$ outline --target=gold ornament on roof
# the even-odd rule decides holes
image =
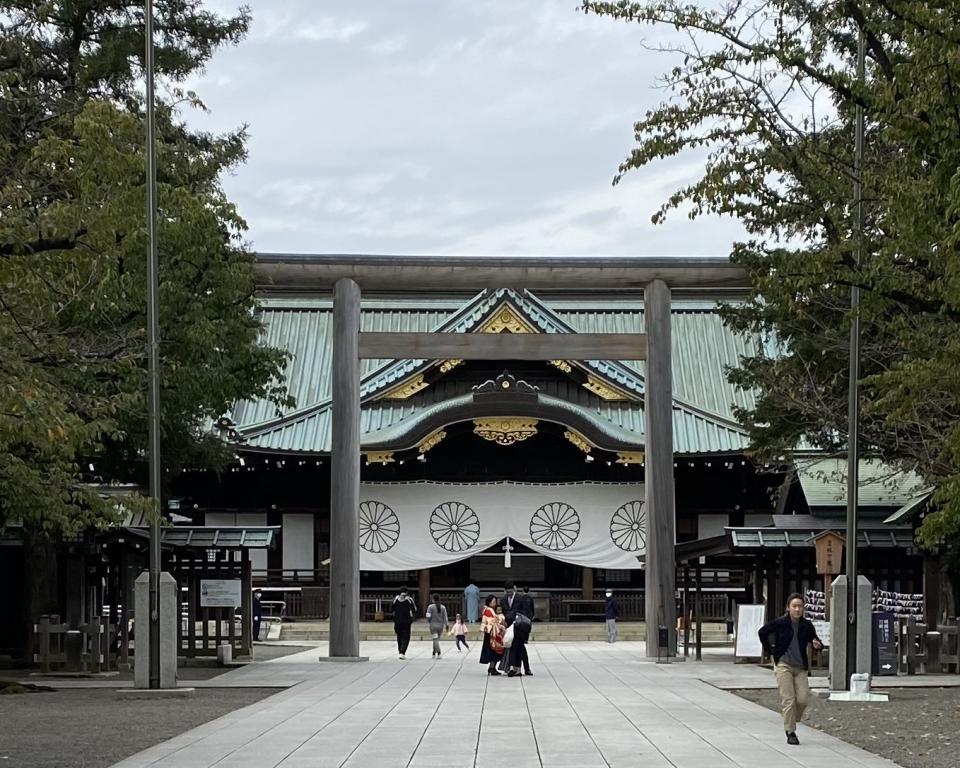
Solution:
[[[367,462],[372,464],[375,463],[386,464],[395,462],[393,451],[382,451],[380,452],[370,452],[366,453],[366,458]]]
[[[505,446],[526,440],[537,433],[537,419],[504,417],[506,418],[474,419],[474,433],[486,440]]]
[[[406,399],[428,387],[428,385],[423,374],[418,375],[402,383],[396,387],[386,392],[382,397],[385,399],[391,399],[395,400]]]
[[[589,454],[592,449],[592,445],[580,434],[572,430],[564,431],[564,437],[570,442],[584,453]]]
[[[461,359],[450,359],[444,361],[439,365],[439,369],[441,373],[447,373],[465,362]]]
[[[446,437],[447,433],[442,430],[437,430],[426,438],[419,444],[418,449],[420,454],[424,454],[426,453],[438,444]]]
[[[572,367],[570,363],[564,360],[551,360],[550,363],[552,365],[564,372],[568,374],[572,372]]]
[[[623,401],[628,400],[631,398],[620,390],[616,389],[597,377],[592,375],[588,375],[588,380],[582,386],[589,391],[608,401]]]
[[[517,313],[510,305],[504,304],[495,311],[492,317],[479,328],[479,333],[536,333],[536,329]]]
[[[645,461],[645,452],[618,452],[616,463],[626,466],[635,465],[642,465]]]

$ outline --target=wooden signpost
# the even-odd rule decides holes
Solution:
[[[816,551],[816,572],[824,577],[824,615],[825,621],[829,622],[830,616],[831,583],[835,576],[840,573],[845,541],[844,537],[834,531],[824,531],[813,538]]]

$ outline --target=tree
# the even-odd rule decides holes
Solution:
[[[677,62],[663,80],[669,98],[635,124],[637,144],[616,177],[660,159],[691,151],[705,153],[705,174],[667,200],[653,220],[682,207],[692,217],[708,212],[736,216],[747,227],[748,240],[733,245],[731,257],[749,270],[752,286],[746,302],[725,308],[726,319],[735,329],[759,335],[768,346],[731,374],[735,382],[758,393],[755,407],[740,412],[757,456],[777,460],[804,444],[830,452],[844,452],[847,440],[846,398],[851,285],[862,287],[863,451],[921,473],[936,487],[936,512],[927,516],[920,534],[929,546],[958,535],[960,523],[960,177],[960,8],[953,2],[914,3],[907,0],[840,0],[826,4],[801,0],[730,0],[706,9],[669,0],[662,2],[585,2],[582,10],[633,23],[672,26],[679,42],[664,48]],[[855,259],[858,242],[853,225],[853,114],[857,103],[865,110],[867,131],[863,181],[866,214],[862,262]],[[855,77],[856,43],[861,26],[867,37],[867,73],[863,85]]]
[[[0,2],[0,526],[20,522],[33,559],[58,535],[112,522],[117,512],[80,481],[85,471],[109,481],[143,478],[146,438],[145,183],[143,104],[139,91],[144,46],[142,4],[114,0]],[[209,424],[245,397],[267,397],[280,406],[287,403],[281,375],[284,352],[259,345],[252,255],[243,248],[244,223],[220,187],[219,176],[244,159],[244,130],[216,136],[190,130],[180,117],[183,104],[203,107],[195,95],[182,93],[179,84],[204,64],[219,46],[239,41],[248,29],[249,12],[225,19],[204,10],[197,0],[162,0],[157,3],[157,71],[167,95],[158,106],[158,166],[163,460],[167,478],[189,463],[218,465],[230,449],[210,433]],[[28,616],[48,609],[43,580],[32,574]]]

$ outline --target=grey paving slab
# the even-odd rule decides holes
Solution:
[[[360,651],[371,659],[365,664],[319,664],[316,649],[231,671],[217,679],[229,685],[287,685],[281,692],[124,760],[115,768],[365,768],[503,768],[616,768],[641,765],[647,768],[756,768],[773,766],[817,768],[895,768],[895,764],[805,726],[800,726],[801,748],[786,745],[778,715],[721,689],[737,680],[748,688],[770,680],[770,671],[734,664],[728,653],[707,654],[704,662],[657,664],[645,660],[642,643],[534,643],[529,646],[534,677],[490,678],[478,661],[478,647],[463,655],[447,651],[439,661],[430,659],[430,643],[414,643],[406,661],[397,660],[391,643],[364,643]]]

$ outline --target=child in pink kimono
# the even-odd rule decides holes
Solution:
[[[468,651],[469,649],[466,638],[468,631],[468,626],[462,619],[461,614],[457,614],[455,622],[449,633],[451,635],[456,637],[456,648],[459,654],[461,642]]]

